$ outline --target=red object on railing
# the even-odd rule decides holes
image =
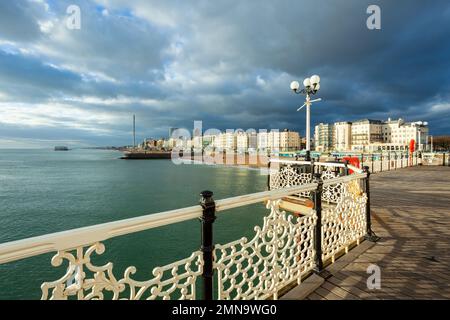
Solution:
[[[412,166],[413,164],[413,154],[415,151],[415,147],[416,143],[414,139],[411,139],[409,147],[409,165]]]
[[[344,161],[348,161],[348,164],[358,168],[360,168],[360,161],[359,157],[350,157],[348,156],[343,158]],[[354,172],[354,171],[350,169],[349,172],[349,174],[353,174]]]
[[[409,146],[409,152],[412,153],[415,151],[415,147],[416,143],[414,139],[411,139]]]

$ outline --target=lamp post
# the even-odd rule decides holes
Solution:
[[[303,82],[304,88],[300,90],[300,83],[297,81],[293,81],[290,86],[291,90],[296,94],[302,94],[306,96],[305,103],[301,107],[296,110],[299,111],[306,106],[306,160],[311,162],[310,151],[310,108],[312,103],[321,101],[322,99],[318,98],[318,99],[311,100],[311,96],[316,94],[320,88],[320,78],[318,75],[314,75],[310,78],[306,78]]]
[[[427,122],[417,121],[419,122],[415,122],[412,124],[418,127],[418,151],[422,151],[421,131],[421,129],[422,126],[427,126],[428,124],[428,122]]]

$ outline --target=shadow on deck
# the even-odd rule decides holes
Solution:
[[[373,229],[382,239],[375,244],[365,242],[346,258],[342,258],[328,268],[332,275],[325,280],[314,274],[309,281],[309,288],[307,281],[282,298],[287,299],[335,300],[340,299],[450,299],[450,167],[424,166],[403,169],[371,175],[371,192]],[[369,289],[366,283],[369,276],[366,269],[372,264],[378,265],[381,272],[381,289]]]

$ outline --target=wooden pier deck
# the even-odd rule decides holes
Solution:
[[[359,246],[327,268],[331,275],[325,280],[316,274],[282,298],[287,299],[333,300],[348,299],[450,299],[450,168],[437,166],[421,166],[371,175],[371,197],[373,230],[382,239],[375,244],[365,241]],[[369,276],[367,269],[370,264],[376,264],[381,269],[381,289],[368,289],[366,282]]]

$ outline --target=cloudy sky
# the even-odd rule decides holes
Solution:
[[[193,120],[203,120],[203,128],[232,129],[291,128],[304,133],[305,113],[295,111],[303,102],[289,90],[290,81],[319,73],[322,78],[320,96],[324,101],[313,106],[312,123],[370,118],[381,119],[402,117],[409,121],[424,120],[430,123],[430,132],[435,135],[450,133],[450,3],[446,0],[425,1],[329,0],[310,1],[226,0],[202,1],[96,0],[30,0],[8,1],[1,0],[0,5],[0,147],[45,147],[63,143],[73,146],[122,145],[131,143],[132,114],[137,114],[138,138],[167,136],[169,127],[193,128]],[[366,26],[367,8],[372,3],[381,7],[381,30],[369,30]],[[81,30],[72,30],[66,27],[68,5],[78,5],[81,10]]]

